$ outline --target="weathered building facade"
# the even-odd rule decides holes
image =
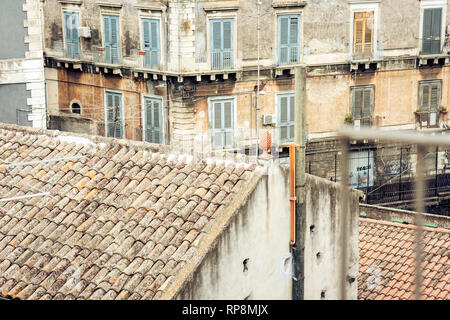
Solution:
[[[0,26],[1,30],[0,39],[2,46],[0,50],[0,122],[24,125],[40,128],[45,128],[46,124],[44,68],[42,38],[42,2],[38,0],[5,0],[0,2]]]
[[[294,68],[300,65],[307,67],[306,102],[306,121],[310,151],[316,149],[316,142],[334,144],[337,131],[346,122],[356,126],[376,126],[388,130],[430,130],[445,131],[450,123],[446,108],[449,103],[449,57],[450,45],[447,40],[447,23],[450,13],[448,0],[381,0],[283,1],[275,0],[249,1],[147,1],[47,0],[45,4],[45,43],[48,102],[51,128],[169,144],[192,138],[200,133],[208,135],[207,141],[213,149],[239,149],[238,140],[256,141],[266,129],[274,133],[273,143],[280,146],[293,139],[294,113]],[[370,154],[377,152],[372,143],[354,147]],[[445,153],[441,153],[441,162],[445,161]]]

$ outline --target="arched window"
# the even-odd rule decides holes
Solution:
[[[79,103],[75,102],[74,101],[71,105],[71,109],[72,113],[77,114],[81,114],[81,107]]]

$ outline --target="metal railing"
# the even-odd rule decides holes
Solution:
[[[344,128],[339,133],[342,145],[342,156],[341,167],[342,177],[349,177],[349,151],[350,141],[355,139],[360,140],[364,139],[368,140],[387,141],[398,143],[404,143],[417,145],[417,160],[415,180],[415,211],[414,224],[416,225],[413,243],[415,255],[415,264],[414,295],[416,300],[420,300],[423,298],[422,291],[423,278],[422,271],[424,259],[423,255],[424,249],[423,229],[424,223],[424,219],[425,177],[424,162],[426,150],[431,145],[435,146],[450,147],[450,136],[445,136],[429,135],[414,133],[395,133],[371,129],[367,129],[355,130],[351,128]],[[348,232],[350,220],[349,213],[349,201],[350,187],[347,179],[341,179],[341,194],[342,198],[341,207],[341,212],[343,215],[343,232],[340,245],[343,251],[340,269],[340,273],[342,278],[340,289],[341,299],[345,299],[346,295],[346,289],[348,262],[348,251],[347,244],[349,241],[349,236]]]
[[[213,52],[211,54],[211,69],[216,70],[220,70],[229,69],[233,68],[233,51],[227,51],[223,50],[225,51],[221,51]]]

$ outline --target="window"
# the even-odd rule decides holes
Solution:
[[[79,14],[75,12],[64,12],[65,37],[66,55],[67,58],[76,59],[80,59],[80,41],[78,33],[79,23]]]
[[[353,41],[353,57],[356,59],[360,59],[371,58],[373,55],[374,28],[374,12],[354,12]]]
[[[421,123],[426,123],[427,127],[434,127],[438,125],[437,121],[438,109],[440,105],[441,97],[441,81],[439,80],[437,81],[427,81],[419,82],[419,99],[420,119]]]
[[[72,113],[77,114],[81,114],[81,108],[79,103],[75,102],[74,101],[71,105],[71,109]]]
[[[280,94],[277,96],[278,112],[278,121],[279,137],[280,143],[291,141],[294,139],[294,94]]]
[[[215,100],[211,101],[210,108],[209,117],[211,132],[211,137],[212,145],[213,149],[217,149],[234,148],[234,99],[225,99],[223,100]]]
[[[352,114],[355,126],[371,126],[373,121],[374,99],[374,86],[362,86],[360,87],[353,87],[351,97],[352,95]]]
[[[104,48],[105,62],[111,64],[120,64],[120,50],[119,27],[119,16],[105,15],[103,16],[104,30]]]
[[[155,19],[149,19],[145,18],[147,19],[142,19],[143,41],[143,51],[145,51],[144,60],[144,67],[156,69],[160,62],[160,57],[159,20]]]
[[[210,19],[211,41],[211,69],[218,70],[229,69],[233,68],[233,19]]]
[[[278,56],[279,64],[295,64],[299,63],[299,54],[300,32],[300,15],[279,15],[278,18]]]
[[[422,39],[423,37],[422,46],[422,54],[435,54],[441,52],[441,40],[442,18],[442,8],[423,9],[423,32]]]
[[[144,114],[144,130],[145,132],[144,137],[145,141],[161,144],[162,142],[163,131],[162,126],[162,100],[157,98],[151,98],[145,97],[144,100],[145,105]]]
[[[124,138],[123,119],[122,94],[113,92],[106,92],[106,137]]]

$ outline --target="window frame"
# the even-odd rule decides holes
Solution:
[[[164,23],[161,12],[153,13],[155,12],[149,13],[145,13],[141,11],[139,17],[139,24],[140,46],[140,50],[145,52],[144,41],[144,37],[143,20],[147,19],[148,20],[157,20],[158,24],[158,35],[157,33],[158,39],[159,55],[158,66],[154,70],[158,69],[158,67],[163,65],[163,62],[165,58],[164,45],[165,47],[164,40]],[[153,69],[145,66],[145,55],[142,58],[142,67],[148,69]]]
[[[428,109],[426,113],[427,115],[427,128],[435,128],[439,127],[439,108],[442,103],[442,99],[443,91],[442,93],[443,85],[443,79],[433,79],[431,80],[424,80],[418,81],[418,105],[417,109],[421,110],[419,117],[420,125],[423,121],[423,117],[424,113],[422,109],[423,91],[422,89],[424,85],[430,86],[434,84],[439,84],[438,102],[435,110],[430,111],[430,105],[428,105]],[[431,125],[430,117],[433,112],[436,114],[435,122],[436,121],[435,125]],[[431,95],[429,95],[429,103],[431,99]]]
[[[105,122],[105,137],[109,137],[107,128],[108,122],[107,115],[108,117],[107,103],[107,99],[108,93],[112,94],[117,95],[119,94],[121,98],[121,116],[122,130],[123,136],[119,139],[126,139],[125,124],[125,117],[124,98],[124,94],[122,91],[109,89],[105,89],[104,92],[104,102]],[[113,138],[117,138],[115,137],[110,137]]]
[[[445,42],[446,23],[447,9],[447,0],[420,0],[420,18],[419,29],[418,50],[420,53],[420,55],[437,55],[443,53],[443,49]],[[433,53],[427,54],[423,53],[423,40],[424,34],[423,36],[424,20],[424,13],[425,9],[439,9],[440,7],[441,11],[441,31],[440,36],[441,40],[440,47],[440,53]]]
[[[302,20],[302,14],[299,12],[281,12],[276,14],[277,35],[276,36],[277,60],[277,64],[280,66],[286,66],[300,64],[302,60],[302,55],[301,44],[302,38],[301,34],[303,18]],[[293,17],[299,18],[298,19],[297,46],[298,53],[297,62],[293,64],[289,62],[285,63],[281,63],[280,59],[281,57],[281,29],[280,18],[282,17],[288,17],[290,23],[290,19]],[[288,45],[289,48],[293,47],[292,45]],[[289,33],[288,36],[289,38]]]
[[[159,144],[164,144],[165,128],[164,123],[165,119],[164,110],[165,110],[164,101],[163,97],[154,95],[150,95],[144,94],[142,97],[143,104],[142,105],[142,119],[143,123],[142,128],[143,130],[142,141],[152,143]],[[147,114],[146,101],[147,99],[154,100],[159,100],[160,104],[160,142],[154,142],[146,140],[146,131],[149,129],[146,127],[147,121]]]
[[[207,63],[209,70],[216,70],[212,68],[211,53],[212,45],[211,41],[212,37],[211,22],[212,19],[233,19],[232,44],[233,48],[232,59],[233,59],[232,68],[223,70],[232,70],[240,67],[240,63],[241,63],[238,59],[237,53],[238,49],[237,33],[238,27],[238,17],[236,11],[211,11],[206,14],[206,37]]]
[[[121,14],[115,11],[113,12],[105,11],[101,11],[103,12],[100,12],[101,19],[102,37],[101,36],[103,51],[103,61],[105,64],[116,65],[120,65],[122,62],[122,48],[121,41],[122,37],[121,32],[121,27],[122,23],[121,18]],[[105,25],[104,20],[105,16],[116,17],[117,19],[118,24],[117,28],[118,46],[118,63],[111,62],[107,62],[106,59],[106,40]]]
[[[278,142],[278,144],[284,144],[289,142],[293,142],[295,139],[295,92],[293,91],[286,91],[284,92],[279,92],[274,95],[275,102],[276,122],[277,137],[276,138]],[[281,97],[283,96],[289,96],[289,97],[293,96],[294,98],[294,119],[293,119],[288,122],[292,122],[292,126],[294,126],[294,135],[291,140],[287,139],[281,139],[280,127],[281,113]]]
[[[210,138],[209,141],[210,141],[212,150],[227,150],[234,149],[236,145],[236,139],[235,134],[236,136],[237,120],[237,100],[235,96],[223,96],[221,97],[212,97],[208,98],[208,126]],[[213,104],[219,101],[225,102],[230,100],[232,103],[232,113],[233,111],[232,120],[232,134],[233,140],[231,148],[225,148],[224,146],[221,148],[215,148],[212,142],[214,131],[215,130],[212,126]]]
[[[64,57],[70,59],[79,60],[81,59],[82,47],[81,41],[78,30],[77,29],[78,39],[78,57],[69,57],[67,54],[67,36],[66,31],[65,18],[66,14],[77,14],[78,16],[78,28],[76,29],[80,28],[81,24],[81,13],[79,8],[77,6],[76,8],[72,7],[63,7],[61,11],[62,13],[62,25],[63,39],[64,53]]]
[[[362,1],[358,3],[350,3],[350,28],[349,46],[350,52],[349,54],[352,61],[364,61],[376,59],[379,57],[377,42],[378,44],[378,37],[379,15],[379,7],[378,2],[373,3],[369,3]],[[372,10],[374,13],[374,21],[373,34],[372,53],[371,57],[359,59],[356,58],[354,52],[354,32],[355,34],[354,25],[354,19],[355,13],[364,12],[371,12]]]
[[[359,118],[355,118],[354,111],[353,113],[354,106],[353,108],[353,103],[355,100],[355,93],[354,95],[355,90],[361,90],[365,91],[366,89],[370,89],[371,91],[371,102],[369,118],[370,120],[370,126],[371,128],[374,124],[375,111],[376,103],[376,98],[375,85],[373,84],[370,84],[366,85],[361,85],[351,86],[350,89],[350,102],[349,111],[352,115],[353,121],[354,124],[356,120],[360,120],[360,124],[363,119],[367,118],[364,114],[362,107],[361,110],[361,115]],[[364,97],[363,95],[362,103],[364,104]],[[362,126],[362,124],[359,125]]]

